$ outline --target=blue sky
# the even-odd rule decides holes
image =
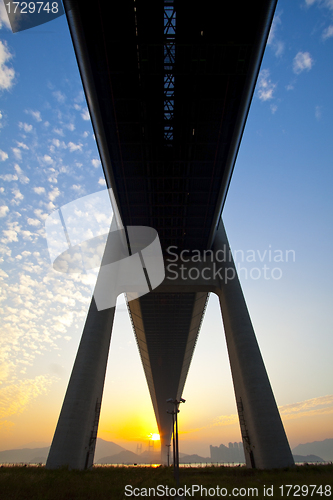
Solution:
[[[242,285],[266,365],[291,445],[333,437],[332,338],[332,255],[333,99],[333,0],[280,0],[278,6],[224,211],[224,221],[231,245],[237,253]],[[83,277],[61,275],[50,268],[44,229],[45,218],[56,209],[71,201],[104,188],[105,184],[65,16],[33,29],[13,34],[8,26],[1,2],[0,50],[0,246],[1,312],[0,335],[0,424],[1,450],[33,443],[51,442],[92,291]],[[182,451],[209,456],[209,446],[240,440],[229,365],[217,298],[212,296],[206,314],[183,395],[187,401],[181,410]],[[122,304],[117,312],[111,347],[99,435],[135,451],[138,442],[147,442],[147,434],[157,432],[150,400],[135,340],[126,311]],[[288,249],[294,257],[285,262]]]

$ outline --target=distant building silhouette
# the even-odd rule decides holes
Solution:
[[[244,451],[242,442],[237,443],[237,442],[232,443],[230,441],[228,447],[222,444],[219,447],[210,445],[210,454],[212,462],[236,462],[245,463],[245,458]]]

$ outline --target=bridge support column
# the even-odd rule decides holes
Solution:
[[[72,469],[83,469],[90,468],[93,463],[102,396],[112,329],[115,311],[115,307],[101,311],[97,310],[95,300],[93,297],[90,307],[76,358],[61,411],[45,468],[53,469],[63,466],[67,466]]]
[[[227,280],[220,280],[219,290],[215,290],[219,297],[227,344],[243,441],[247,466],[264,469],[285,467],[294,465],[293,458],[266,371],[253,328],[236,270],[223,224],[221,219],[214,245],[214,255],[218,250],[225,251],[226,259],[225,266],[229,271],[223,275],[234,278]]]

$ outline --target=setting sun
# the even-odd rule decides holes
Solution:
[[[157,433],[153,433],[152,435],[151,433],[151,437],[150,439],[154,441],[156,440],[160,440],[160,435]]]

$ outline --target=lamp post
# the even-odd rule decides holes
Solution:
[[[176,456],[175,437],[175,416],[174,411],[168,411],[166,412],[172,416],[172,430],[173,448],[173,459],[174,473],[175,475],[176,460]]]
[[[170,450],[171,444],[170,444],[165,445],[167,446],[168,450],[167,454],[168,462],[168,468],[170,464]]]
[[[179,486],[179,453],[178,430],[178,422],[179,404],[181,403],[185,403],[185,400],[181,397],[179,401],[175,399],[175,401],[171,398],[167,400],[168,403],[172,403],[174,406],[174,411],[167,411],[167,413],[171,414],[173,419],[173,443],[174,465],[174,477],[176,481],[177,487]]]

